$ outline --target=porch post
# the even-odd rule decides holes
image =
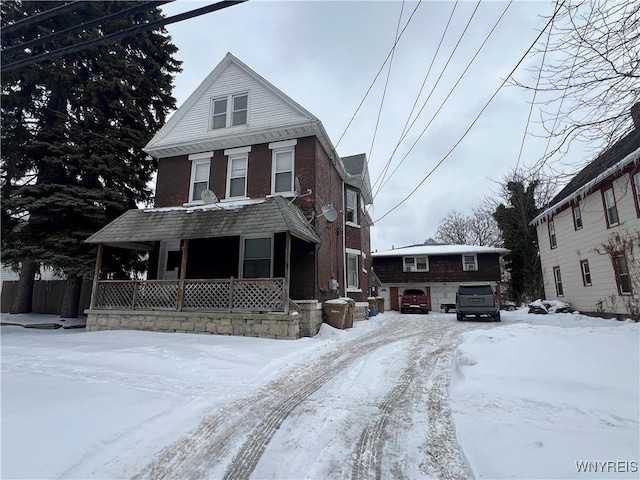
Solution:
[[[289,303],[290,267],[291,245],[291,235],[289,231],[286,232],[285,253],[285,273],[283,289],[283,293],[284,313],[287,314],[289,313]]]
[[[182,311],[184,303],[185,289],[185,282],[187,263],[188,254],[189,240],[184,238],[182,248],[180,274],[178,286],[178,301],[177,310]]]
[[[101,267],[103,252],[103,244],[98,244],[96,263],[95,268],[91,296],[90,305],[90,309],[94,309],[95,305],[97,293],[97,288]]]

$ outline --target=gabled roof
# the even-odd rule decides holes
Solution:
[[[150,242],[174,239],[192,239],[222,237],[256,233],[266,234],[287,232],[307,242],[320,243],[319,239],[299,208],[280,196],[274,196],[264,200],[221,203],[190,207],[173,207],[149,209],[136,209],[128,211],[88,238],[87,243],[112,245],[127,248],[136,248],[151,247]]]
[[[366,154],[362,153],[357,155],[342,157],[343,164],[346,170],[349,175],[346,181],[347,184],[359,189],[362,193],[365,204],[369,204],[373,203],[370,180],[368,170]]]
[[[511,251],[504,248],[483,246],[463,245],[458,245],[425,244],[403,247],[385,251],[372,253],[372,257],[394,257],[418,255],[451,255],[474,254],[492,254],[496,253],[502,255],[507,254]]]
[[[550,206],[530,222],[531,225],[536,225],[545,218],[549,218],[562,208],[573,200],[578,200],[587,195],[602,182],[612,177],[618,176],[620,171],[631,164],[640,162],[640,129],[636,128],[612,146],[604,151],[596,158],[575,175],[569,183],[549,202]]]

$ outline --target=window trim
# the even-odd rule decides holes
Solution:
[[[580,206],[579,203],[576,203],[572,205],[572,213],[574,228],[574,232],[583,228],[584,223],[582,219]],[[580,225],[578,225],[578,224],[578,219],[580,223]],[[578,215],[576,217],[576,213],[577,211]]]
[[[403,262],[403,273],[429,272],[429,255],[417,255],[413,256],[402,256]],[[424,258],[426,265],[426,269],[418,269],[417,266],[418,262],[416,260],[419,258]],[[414,270],[408,270],[406,259],[413,259],[414,266]]]
[[[188,157],[191,162],[191,168],[189,182],[189,192],[187,201],[185,205],[199,205],[205,203],[200,199],[193,199],[196,166],[200,164],[208,164],[208,171],[206,183],[207,183],[206,189],[210,189],[211,165],[211,160],[214,152],[201,152],[203,153],[193,154]]]
[[[239,278],[247,278],[251,279],[255,277],[245,277],[244,274],[245,250],[245,240],[250,239],[270,238],[270,267],[269,278],[273,278],[274,264],[274,234],[248,234],[246,235],[240,235],[240,243],[239,268],[238,270],[239,274]]]
[[[640,169],[635,170],[630,173],[631,177],[631,181],[634,201],[636,212],[637,217],[640,218]]]
[[[614,270],[615,276],[618,292],[620,296],[633,296],[633,286],[631,282],[631,272],[629,266],[628,258],[624,252],[620,252],[615,255]],[[622,291],[622,285],[621,276],[618,260],[618,258],[624,258],[626,269],[627,270],[625,275],[628,277],[629,285],[629,291]]]
[[[580,266],[583,284],[583,286],[587,287],[593,285],[592,280],[592,276],[591,274],[590,267],[588,259],[582,259],[584,260],[580,260]],[[589,272],[585,272],[585,266],[588,271]],[[587,274],[589,278],[589,280],[587,280],[587,279]]]
[[[359,279],[360,273],[359,269],[360,261],[359,262],[360,253],[354,253],[346,252],[346,264],[347,290],[353,291],[360,289]],[[350,262],[351,258],[355,260],[355,270],[352,271],[350,267]],[[353,280],[349,277],[354,273],[356,282],[355,285],[350,281]]]
[[[607,228],[612,228],[616,226],[620,225],[620,219],[617,207],[617,203],[614,190],[613,185],[607,187],[602,190],[602,198],[605,217]],[[609,213],[610,208],[614,209],[617,220],[614,224],[610,222]],[[611,207],[607,206],[607,197],[606,193],[610,190],[613,200],[613,206]]]
[[[463,271],[478,271],[478,263],[477,254],[462,254],[462,265]],[[465,257],[473,257],[473,268],[466,268]]]
[[[346,214],[345,219],[346,224],[355,226],[359,226],[358,219],[359,215],[358,214],[358,207],[359,203],[358,198],[358,192],[352,189],[346,189],[345,202],[346,202],[345,209]],[[349,199],[350,197],[355,199],[355,204],[353,210],[353,214],[354,220],[346,220],[350,209],[349,206]]]
[[[549,220],[548,225],[548,231],[550,246],[551,250],[557,248],[557,233],[556,233],[554,220]]]
[[[293,196],[295,187],[295,145],[290,147],[278,148],[272,148],[272,154],[271,193],[272,195]],[[287,170],[286,172],[291,172],[291,181],[290,190],[278,192],[275,191],[276,185],[276,174],[285,172],[286,171],[276,172],[276,163],[277,154],[284,153],[287,152],[291,152],[291,170]]]
[[[564,297],[563,285],[560,268],[559,266],[554,266],[553,268],[554,282],[556,290],[556,293],[558,297]]]
[[[210,102],[209,131],[213,131],[222,130],[235,127],[240,127],[249,125],[250,99],[250,92],[247,91],[240,92],[212,97]],[[233,108],[233,102],[236,97],[244,96],[245,94],[247,98],[247,106],[246,110],[247,114],[245,123],[236,125],[233,125],[233,114],[235,111]],[[214,128],[214,111],[215,101],[226,100],[225,123],[225,127]]]

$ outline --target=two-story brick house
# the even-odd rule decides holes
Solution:
[[[640,318],[640,103],[631,108],[635,128],[587,165],[551,200],[550,206],[531,222],[536,225],[546,297],[562,299],[571,303],[574,308],[585,313]]]
[[[321,301],[340,296],[349,296],[360,302],[367,298],[371,222],[364,207],[372,202],[365,155],[340,158],[320,121],[297,103],[229,53],[144,148],[158,160],[155,208],[129,211],[86,240],[90,243],[149,251],[149,267],[146,281],[115,282],[104,279],[98,258],[92,305],[88,313],[88,326],[93,329],[107,328],[110,317],[114,328],[145,328],[163,330],[194,331],[293,338],[317,333]],[[147,311],[161,312],[167,319],[159,329]],[[311,326],[297,327],[300,316],[313,317]],[[114,318],[117,309],[127,325]]]
[[[399,300],[405,289],[422,289],[428,296],[430,309],[440,309],[441,305],[451,305],[455,303],[455,296],[459,283],[490,283],[500,299],[500,282],[501,278],[500,257],[510,252],[506,249],[495,247],[458,245],[422,244],[372,253],[374,270],[382,284],[378,289],[386,304],[393,310],[399,310]]]

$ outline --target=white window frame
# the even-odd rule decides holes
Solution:
[[[350,220],[346,220],[346,224],[358,226],[358,194],[355,190],[347,189],[346,194],[346,207],[347,219],[351,210],[353,213],[353,218]]]
[[[294,196],[295,180],[295,145],[297,145],[297,139],[270,143],[268,148],[272,150],[272,164],[271,187],[272,195]],[[291,179],[290,190],[286,191],[276,192],[276,174],[283,173],[291,171]],[[286,153],[291,151],[291,170],[276,171],[276,163],[277,155],[281,153]]]
[[[477,254],[463,254],[462,257],[462,261],[463,271],[477,271],[478,267]],[[473,258],[473,264],[470,266],[465,262],[465,258]]]
[[[233,94],[218,96],[211,99],[210,110],[210,120],[209,130],[212,131],[233,127],[247,125],[249,124],[249,109],[250,99],[249,92],[242,92]],[[243,96],[247,96],[247,108],[237,110],[238,112],[242,111],[246,111],[246,122],[238,125],[233,125],[233,115],[236,111],[233,107],[234,99]],[[226,100],[225,121],[225,126],[223,127],[214,128],[214,112],[215,102],[222,100]]]
[[[253,239],[270,238],[270,269],[269,278],[273,278],[274,262],[274,238],[273,234],[269,235],[261,234],[255,234],[253,235],[242,235],[240,238],[240,248],[239,271],[238,269],[240,278],[254,278],[252,277],[244,277],[245,246],[245,241],[248,239]]]
[[[631,280],[631,273],[627,256],[623,253],[615,255],[615,259],[616,263],[615,268],[616,280],[618,288],[620,295],[633,295],[633,286]],[[629,287],[629,291],[623,290],[623,284],[622,277],[626,277]],[[620,270],[620,264],[619,259],[624,259],[624,265],[627,271],[623,273]]]
[[[195,176],[197,165],[207,164],[207,172],[206,189],[210,189],[211,159],[213,155],[213,152],[204,152],[201,153],[189,155],[189,159],[191,162],[191,168],[188,200],[185,205],[203,204],[202,199],[193,199],[195,180]]]
[[[634,174],[633,173],[632,180],[635,190],[635,199],[634,199],[637,211],[639,216],[640,216],[640,172],[638,172]]]
[[[225,150],[224,155],[228,157],[226,188],[226,200],[234,200],[247,198],[248,168],[248,154],[251,150],[251,146],[247,147],[243,147]],[[231,196],[231,180],[235,178],[243,178],[240,176],[233,176],[232,167],[234,160],[238,160],[243,158],[245,163],[244,176],[244,191],[242,195],[238,196]]]
[[[555,266],[557,267],[553,267],[554,279],[555,286],[557,295],[558,297],[562,297],[564,296],[563,285],[561,275],[560,266]]]
[[[574,223],[575,230],[579,230],[579,229],[583,228],[583,223],[581,214],[581,210],[579,204],[577,204],[572,207],[572,211]]]
[[[582,277],[583,281],[583,286],[592,286],[592,277],[590,269],[590,267],[588,259],[585,259],[580,261]]]
[[[553,220],[548,221],[549,236],[550,244],[550,248],[553,249],[557,248],[557,237],[555,228],[555,224]]]
[[[425,255],[419,255],[417,256],[409,256],[403,257],[403,272],[429,272],[429,257]],[[418,259],[425,259],[426,268],[418,268]],[[408,262],[409,259],[412,262]]]
[[[615,195],[613,187],[611,187],[606,189],[603,193],[604,202],[606,219],[608,227],[613,227],[619,225],[619,214],[617,208],[617,204],[615,199]],[[612,210],[615,211],[616,221],[612,223],[610,213]],[[610,197],[607,195],[610,191]]]
[[[347,282],[347,289],[352,291],[360,289],[359,282],[359,253],[346,253],[347,266],[346,270]],[[351,262],[355,260],[355,268],[352,269]]]

